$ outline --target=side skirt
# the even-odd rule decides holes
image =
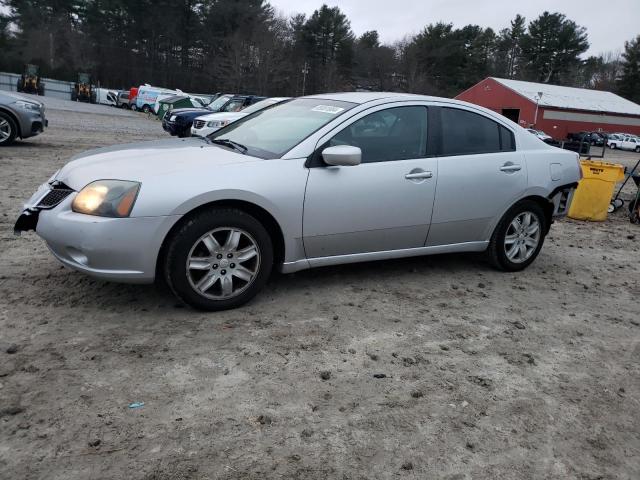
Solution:
[[[388,251],[372,252],[324,257],[319,257],[284,263],[281,268],[282,273],[291,273],[309,268],[363,262],[401,258],[438,254],[468,252],[482,252],[488,248],[489,241],[477,241],[454,244],[432,246]]]

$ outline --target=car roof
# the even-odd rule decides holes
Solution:
[[[377,102],[377,104],[404,101],[420,101],[435,102],[466,107],[471,107],[472,109],[482,111],[492,116],[500,115],[496,112],[478,105],[463,101],[449,98],[415,94],[391,92],[342,92],[338,93],[331,93],[319,94],[302,97],[310,99],[340,101],[349,102],[360,105],[372,102]],[[502,119],[511,123],[506,117]]]
[[[416,97],[423,98],[431,98],[418,95],[389,92],[341,92],[339,93],[328,93],[312,95],[303,97],[303,98],[322,99],[349,102],[359,104],[385,99],[416,99]]]

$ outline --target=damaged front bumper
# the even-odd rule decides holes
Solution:
[[[24,231],[34,230],[35,232],[38,223],[40,211],[53,209],[75,191],[59,181],[51,181],[40,186],[31,198],[25,203],[22,213],[18,218],[14,226],[14,234],[19,235]]]
[[[132,283],[151,283],[155,278],[157,257],[164,239],[174,224],[180,219],[181,215],[115,218],[95,216],[74,212],[71,205],[76,192],[60,182],[42,185],[26,204],[14,227],[14,232],[18,235],[24,231],[34,230],[44,240],[52,254],[65,266],[99,279]]]
[[[23,211],[21,215],[18,218],[14,226],[14,234],[18,236],[24,231],[36,230],[37,225],[39,216],[39,210],[33,209],[28,209]]]

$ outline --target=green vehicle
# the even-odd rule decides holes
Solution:
[[[162,99],[158,103],[158,107],[157,116],[161,121],[167,113],[173,110],[183,108],[202,108],[204,105],[196,98],[184,95],[175,95]]]

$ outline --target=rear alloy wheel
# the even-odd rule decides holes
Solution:
[[[197,215],[187,221],[182,227],[169,241],[165,265],[165,278],[170,288],[181,300],[198,309],[214,311],[234,308],[245,303],[255,296],[267,281],[273,265],[273,249],[271,240],[266,230],[256,219],[242,211],[234,209],[215,209]]]
[[[13,143],[16,137],[17,133],[17,128],[12,118],[6,114],[0,111],[0,146],[7,146]]]
[[[523,270],[535,260],[543,244],[546,232],[546,222],[544,213],[539,205],[533,201],[525,200],[515,205],[504,215],[493,234],[488,250],[489,257],[494,266],[502,270],[511,271]]]
[[[613,143],[611,145],[610,143],[610,148],[612,149],[616,149],[616,145],[617,144]]]

